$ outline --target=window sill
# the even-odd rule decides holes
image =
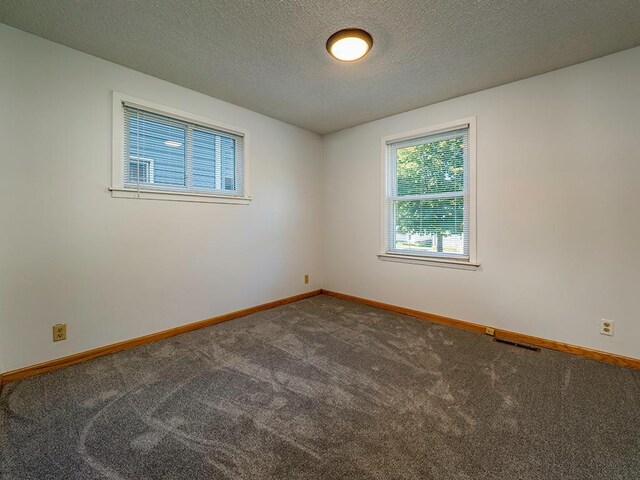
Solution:
[[[176,192],[157,190],[141,190],[116,187],[112,187],[108,189],[110,190],[113,198],[131,198],[152,200],[181,201],[207,203],[220,203],[229,204],[248,205],[251,201],[250,197],[231,196],[188,192]]]
[[[480,267],[480,263],[468,261],[445,258],[425,257],[399,254],[381,253],[377,255],[380,260],[385,261],[423,265],[427,265],[439,267],[463,269],[468,270],[476,270]]]

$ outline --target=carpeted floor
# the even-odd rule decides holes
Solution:
[[[1,479],[454,479],[640,479],[640,372],[546,350],[538,353],[490,341],[490,337],[462,331],[325,296],[320,296],[5,386],[0,401]]]

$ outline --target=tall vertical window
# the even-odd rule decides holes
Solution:
[[[219,197],[247,199],[244,180],[245,166],[243,133],[216,128],[207,122],[203,122],[182,112],[162,110],[154,106],[147,106],[121,100],[114,94],[114,108],[119,108],[121,117],[118,126],[114,118],[114,131],[119,127],[120,153],[117,166],[114,156],[114,184],[111,190],[121,196],[136,196],[146,198],[159,198],[163,194],[172,194],[172,198],[182,200],[187,199],[202,201],[201,197]]]
[[[473,263],[474,259],[474,195],[473,175],[475,171],[470,138],[470,123],[463,123],[447,128],[439,128],[432,133],[428,131],[397,139],[386,139],[386,253],[394,255]]]

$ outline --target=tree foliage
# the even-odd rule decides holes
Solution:
[[[415,146],[397,149],[397,178],[398,196],[456,192],[461,192],[464,188],[464,145],[461,136]],[[460,234],[463,230],[463,197],[458,197],[436,199],[399,201],[396,204],[396,224],[398,233],[409,234],[436,234],[439,238],[443,235]]]

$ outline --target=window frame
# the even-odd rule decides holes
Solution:
[[[381,210],[380,251],[378,258],[386,261],[467,269],[477,269],[480,265],[477,259],[476,218],[476,169],[476,117],[472,116],[457,120],[382,137],[381,142],[382,175],[381,182]],[[388,182],[391,167],[387,144],[416,139],[426,136],[443,133],[468,127],[469,165],[469,178],[464,180],[469,184],[469,259],[463,259],[452,256],[404,253],[391,251],[389,243],[390,231],[396,225],[391,225],[389,211],[391,199],[390,186]]]
[[[201,116],[139,98],[113,91],[112,98],[112,173],[111,186],[109,190],[114,198],[133,198],[144,199],[234,204],[247,205],[252,201],[249,192],[249,132],[245,129],[236,127]],[[139,109],[222,132],[243,137],[243,158],[242,195],[232,195],[191,191],[181,191],[155,187],[151,189],[142,189],[126,187],[124,175],[124,157],[125,145],[124,133],[125,123],[124,104]]]

